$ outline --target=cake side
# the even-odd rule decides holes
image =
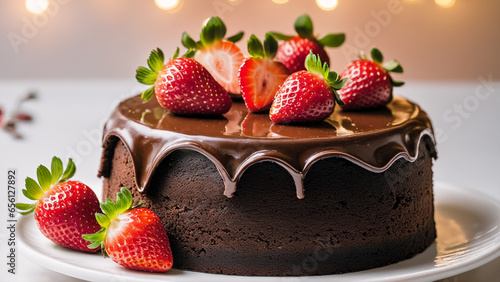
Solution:
[[[167,229],[177,268],[206,272],[243,275],[316,275],[351,272],[385,265],[409,258],[426,249],[435,239],[434,215],[432,185],[432,160],[434,153],[434,142],[425,135],[419,143],[417,159],[410,162],[401,157],[382,173],[371,172],[345,159],[337,157],[324,158],[312,165],[305,178],[304,184],[307,195],[304,199],[297,199],[293,192],[293,180],[290,174],[274,162],[260,162],[252,165],[243,174],[232,199],[223,195],[223,181],[211,160],[196,152],[188,150],[177,150],[162,160],[151,179],[150,188],[140,192],[136,183],[132,156],[128,148],[116,136],[111,138],[103,163],[110,163],[111,167],[104,179],[104,197],[112,198],[122,186],[129,188],[137,200],[141,199],[145,205],[159,215]]]

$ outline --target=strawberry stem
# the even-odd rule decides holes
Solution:
[[[38,201],[43,196],[44,192],[50,189],[55,183],[67,181],[74,175],[76,168],[71,158],[69,160],[66,169],[63,174],[63,165],[61,160],[53,156],[51,164],[51,171],[46,167],[42,165],[38,166],[37,171],[37,176],[38,182],[28,176],[25,180],[25,188],[21,191],[28,199]],[[33,212],[36,206],[36,203],[29,204],[21,203],[17,203],[16,207],[23,216]]]
[[[132,206],[133,202],[133,197],[130,191],[126,188],[122,187],[120,192],[117,193],[116,199],[117,199],[115,204],[111,199],[107,198],[106,201],[100,204],[101,209],[104,213],[96,213],[95,216],[97,221],[102,228],[95,233],[91,234],[85,234],[81,237],[86,240],[92,242],[88,246],[89,250],[95,248],[99,246],[104,247],[104,241],[106,237],[107,229],[113,220],[119,215],[127,211],[127,210],[135,208],[137,206]]]
[[[247,48],[249,53],[252,57],[257,59],[264,58],[272,60],[275,56],[278,48],[278,44],[276,40],[271,33],[266,33],[264,44],[253,34],[252,34],[247,42]]]
[[[262,43],[253,33],[248,40],[247,43],[247,48],[249,53],[252,57],[257,59],[265,56],[264,52],[264,48]]]
[[[202,29],[200,36],[200,40],[196,41],[185,32],[182,35],[181,42],[183,46],[189,49],[192,49],[196,51],[208,46],[212,45],[223,40],[225,36],[227,31],[226,26],[222,20],[218,17],[211,17]],[[240,31],[234,35],[226,38],[226,40],[235,43],[242,39],[244,35],[244,31]]]
[[[232,36],[228,37],[227,36],[227,40],[233,43],[235,43],[239,41],[243,38],[244,34],[244,33],[245,32],[241,31],[236,34]]]
[[[345,33],[336,33],[328,34],[318,40],[314,34],[314,30],[312,20],[307,14],[303,14],[296,19],[294,25],[295,30],[299,37],[308,39],[316,41],[322,46],[333,47],[338,47],[342,45],[345,41]],[[270,32],[270,34],[278,40],[286,41],[292,39],[294,36],[284,34],[277,32]]]
[[[382,65],[384,57],[383,56],[379,49],[375,48],[372,48],[371,53],[372,60],[378,64],[382,66],[382,67],[386,72],[390,79],[391,83],[394,87],[398,87],[404,85],[404,82],[394,81],[390,74],[391,72],[396,73],[403,73],[403,69],[401,65],[395,60],[392,60]]]
[[[322,63],[319,55],[315,55],[311,50],[305,60],[305,66],[308,71],[316,74],[324,78],[330,87],[330,88],[333,93],[335,99],[339,105],[344,105],[344,102],[340,98],[337,92],[339,90],[347,83],[347,78],[340,79],[340,77],[335,71],[330,71],[327,63]]]
[[[222,20],[218,17],[211,17],[207,23],[202,29],[200,36],[200,40],[202,45],[205,46],[209,46],[222,40],[224,37],[226,33],[226,27]]]
[[[295,29],[298,35],[303,38],[314,38],[313,31],[313,25],[312,21],[308,15],[304,14],[297,18],[294,24]]]
[[[264,49],[265,57],[272,60],[275,56],[277,52],[278,47],[278,43],[271,33],[266,33],[264,41]]]
[[[318,40],[319,43],[324,46],[333,47],[338,47],[342,45],[345,41],[345,34],[343,33],[339,33],[335,34],[328,34],[322,38]]]
[[[76,167],[74,163],[71,158],[68,161],[67,167],[66,168],[59,182],[64,182],[68,180],[74,176],[76,169]],[[61,164],[62,166],[62,161]],[[54,159],[53,160],[54,162]],[[62,167],[61,168],[62,170]]]
[[[147,61],[149,68],[144,67],[140,66],[136,71],[136,79],[141,83],[147,85],[154,85],[159,72],[164,64],[164,55],[161,49],[157,48],[156,50],[151,51],[150,55]],[[141,97],[143,101],[147,101],[153,97],[154,91],[154,86],[149,88],[142,93]]]

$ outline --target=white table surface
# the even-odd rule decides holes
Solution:
[[[137,94],[143,87],[132,80],[96,80],[46,81],[32,80],[4,81],[0,80],[0,107],[8,113],[16,98],[30,91],[37,91],[38,99],[29,101],[22,106],[23,110],[32,114],[34,118],[33,122],[18,124],[18,130],[24,138],[17,141],[4,131],[0,131],[0,181],[2,188],[7,181],[7,170],[16,169],[18,173],[18,201],[22,200],[21,189],[27,176],[33,176],[39,163],[48,164],[53,155],[60,156],[65,164],[70,155],[77,165],[76,179],[81,179],[97,192],[101,194],[101,181],[96,177],[101,150],[100,136],[103,124],[116,104],[123,98]],[[434,166],[435,180],[446,182],[475,189],[500,202],[500,87],[500,83],[492,83],[486,75],[469,82],[409,82],[403,87],[395,91],[395,95],[404,96],[420,104],[432,118],[438,141],[438,159]],[[18,250],[17,275],[7,274],[6,256],[8,252],[6,243],[7,229],[3,227],[0,230],[0,254],[2,258],[0,265],[0,281],[80,281],[43,268],[21,256]],[[500,274],[500,258],[476,269],[442,281],[494,281]],[[3,188],[0,197],[0,222],[5,226],[7,219],[7,192]]]

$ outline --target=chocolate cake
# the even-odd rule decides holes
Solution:
[[[234,102],[230,111],[221,117],[201,118],[176,116],[161,108],[155,98],[145,103],[137,96],[123,101],[115,110],[104,129],[102,162],[99,174],[104,178],[104,197],[114,198],[121,187],[129,188],[137,201],[142,200],[144,207],[152,209],[160,216],[168,232],[176,268],[203,272],[242,275],[282,276],[287,275],[318,275],[351,272],[383,266],[413,257],[431,245],[436,237],[434,218],[432,164],[436,154],[431,122],[425,112],[418,105],[397,96],[385,107],[362,111],[343,111],[338,109],[322,123],[298,126],[273,124],[266,114],[249,113],[243,103]]]

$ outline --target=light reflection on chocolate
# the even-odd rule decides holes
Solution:
[[[266,160],[274,161],[289,171],[296,183],[298,197],[303,198],[303,178],[312,164],[319,159],[334,156],[346,158],[371,171],[381,172],[388,168],[397,158],[403,157],[412,162],[416,158],[419,143],[423,136],[429,136],[434,143],[431,123],[426,114],[415,104],[403,98],[396,97],[385,107],[372,110],[358,111],[342,111],[338,106],[330,117],[322,122],[314,124],[292,125],[278,125],[271,122],[267,114],[249,113],[243,103],[235,102],[229,112],[219,117],[189,117],[175,115],[161,108],[155,99],[143,103],[138,95],[122,102],[117,108],[104,128],[104,139],[112,135],[119,137],[132,153],[138,186],[141,191],[145,189],[157,165],[171,152],[178,149],[190,149],[201,153],[214,162],[226,185],[225,195],[229,197],[235,192],[237,183],[243,172],[253,163]]]

